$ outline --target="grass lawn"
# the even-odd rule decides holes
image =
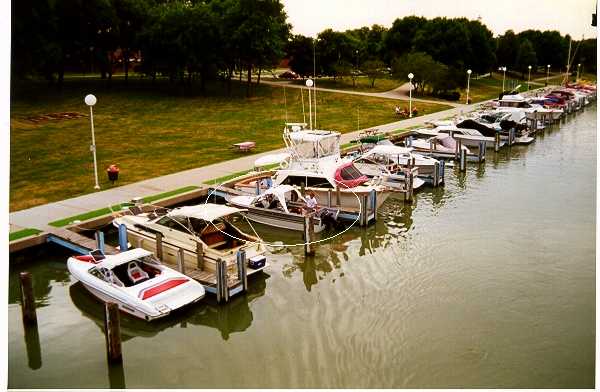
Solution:
[[[99,100],[94,109],[94,116],[100,186],[104,189],[235,158],[242,156],[230,147],[233,143],[249,140],[257,142],[256,153],[283,147],[281,133],[286,117],[283,89],[264,85],[258,86],[254,98],[245,98],[245,88],[235,85],[231,96],[227,96],[220,84],[210,85],[206,96],[186,92],[163,81],[153,89],[149,81],[135,78],[125,88],[123,79],[114,80],[110,89],[94,78],[70,78],[61,92],[42,83],[14,84],[11,100],[10,153],[10,210],[13,211],[93,192],[94,181],[92,155],[89,149],[91,138],[87,106],[83,102],[83,97],[92,91]],[[347,132],[357,130],[356,111],[360,107],[360,127],[364,128],[396,121],[394,110],[397,100],[320,92],[318,96],[318,128]],[[300,90],[286,89],[287,121],[302,121],[302,106]],[[78,112],[86,117],[63,120],[31,121],[30,117],[59,112]],[[121,168],[119,180],[113,185],[108,181],[105,170],[113,162]],[[445,105],[421,104],[419,115],[447,109]],[[305,104],[308,111],[306,92]]]
[[[353,85],[352,79],[349,77],[332,79],[334,78],[327,78],[317,79],[316,84],[317,87],[341,90],[350,91],[356,91],[372,93],[383,92],[395,89],[401,85],[402,83],[396,80],[394,80],[388,77],[384,77],[376,79],[373,87],[371,87],[371,80],[365,76],[361,76],[356,79],[355,85]],[[303,85],[305,81],[297,80],[294,83]]]

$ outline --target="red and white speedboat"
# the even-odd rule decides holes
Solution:
[[[105,302],[116,302],[120,310],[139,318],[149,321],[166,316],[173,311],[187,305],[198,301],[204,297],[205,293],[204,287],[194,280],[174,270],[163,265],[154,257],[152,253],[143,249],[137,248],[114,255],[104,255],[99,251],[94,251],[87,255],[70,257],[67,262],[68,271],[79,281],[95,296]]]

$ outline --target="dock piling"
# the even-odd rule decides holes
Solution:
[[[105,251],[105,247],[104,234],[102,231],[96,230],[94,234],[96,242],[96,247],[104,253]]]
[[[127,229],[125,224],[120,224],[118,229],[119,241],[119,247],[121,252],[128,250],[128,246]]]
[[[35,298],[33,290],[32,277],[29,272],[21,272],[19,276],[21,288],[21,305],[23,322],[25,326],[37,325],[37,318],[36,311]]]
[[[247,274],[246,253],[244,249],[237,251],[236,258],[238,270],[238,279],[242,284],[243,291],[246,291],[248,286],[247,281]]]
[[[373,221],[375,222],[377,219],[377,194],[375,189],[372,189],[370,193],[371,208],[373,215]]]
[[[304,236],[304,247],[305,255],[314,255],[314,243],[313,245],[314,237],[314,213],[310,212],[304,216],[304,225],[303,230]]]
[[[466,171],[466,150],[461,148],[460,152],[459,169],[461,171]]]
[[[509,133],[508,138],[508,142],[509,146],[512,146],[514,142],[515,136],[515,130],[514,128],[510,128],[508,132]]]
[[[163,244],[162,246],[163,239],[163,235],[161,232],[157,232],[156,235],[156,255],[158,259],[162,261],[163,259]]]
[[[106,341],[107,357],[109,363],[115,363],[122,362],[121,337],[120,328],[119,311],[117,303],[107,302],[105,305],[105,321],[104,325]]]
[[[496,131],[495,135],[494,146],[494,151],[497,152],[499,151],[500,145],[500,135],[499,131]]]
[[[185,253],[184,249],[180,247],[178,250],[177,255],[177,263],[178,271],[183,274],[185,274]]]
[[[478,162],[480,163],[484,161],[485,161],[486,143],[485,141],[480,141],[478,147],[479,148],[478,153]]]
[[[216,284],[217,302],[227,302],[229,297],[228,283],[227,274],[227,269],[226,262],[219,258],[216,262]]]
[[[199,241],[197,242],[196,243],[196,253],[197,263],[197,267],[200,271],[204,269],[204,257],[203,244]]]
[[[341,206],[340,200],[341,196],[340,193],[340,189],[339,185],[336,185],[336,204],[337,206]]]

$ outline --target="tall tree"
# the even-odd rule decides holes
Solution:
[[[519,42],[517,37],[512,30],[507,30],[503,36],[498,37],[496,53],[497,63],[498,66],[505,66],[509,68],[513,68],[516,63],[517,53],[519,46]]]
[[[523,39],[519,47],[517,55],[516,64],[516,69],[521,71],[523,79],[530,65],[533,69],[537,69],[537,60],[536,53],[534,49],[533,44],[527,39]]]
[[[396,19],[389,30],[384,34],[382,46],[383,56],[383,60],[389,64],[391,64],[392,59],[398,57],[411,51],[413,47],[413,40],[418,30],[422,28],[427,21],[424,17],[408,16],[407,17]]]
[[[303,77],[307,77],[313,73],[313,50],[314,42],[312,38],[299,35],[294,35],[286,45],[286,53],[290,58],[289,65],[292,70]]]

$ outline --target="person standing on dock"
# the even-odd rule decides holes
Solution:
[[[306,213],[312,212],[316,211],[318,207],[318,203],[316,198],[314,192],[310,191],[306,196],[305,194],[305,209]]]

